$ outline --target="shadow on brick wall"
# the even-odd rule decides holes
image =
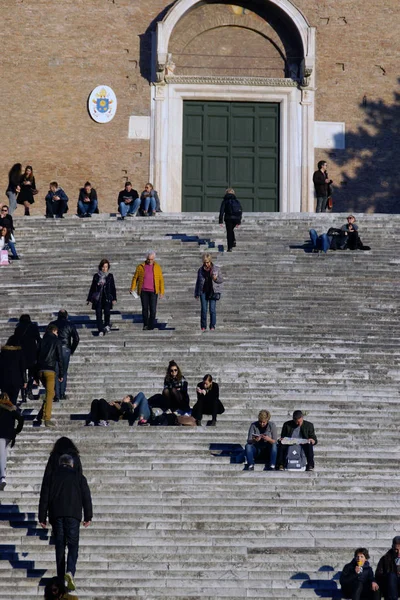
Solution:
[[[400,163],[400,93],[393,92],[393,104],[387,104],[379,99],[374,101],[365,96],[360,106],[365,114],[364,124],[356,131],[346,133],[346,147],[344,151],[330,153],[330,161],[334,162],[342,168],[341,177],[341,185],[335,188],[334,199],[334,212],[396,213],[400,213],[400,181],[399,177]],[[350,163],[354,163],[355,167],[349,174]]]
[[[156,34],[157,22],[162,21],[175,2],[172,2],[162,10],[150,24],[144,33],[139,35],[140,41],[140,55],[139,64],[141,76],[151,83],[153,80],[155,65],[153,65],[153,60],[155,60],[155,56],[152,56],[153,36]],[[154,45],[156,40],[154,36]]]

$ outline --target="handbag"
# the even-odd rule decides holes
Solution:
[[[329,196],[327,200],[327,209],[331,210],[333,207],[333,200],[332,196]]]
[[[213,300],[217,301],[220,300],[221,294],[222,293],[217,292],[213,292],[210,296],[209,300]]]
[[[9,265],[10,260],[9,262],[8,251],[6,250],[1,250],[0,253],[0,265],[2,266]]]
[[[177,416],[176,421],[177,419],[177,424],[183,426],[197,426],[196,421],[193,416]]]

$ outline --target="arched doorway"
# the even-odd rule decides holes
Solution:
[[[151,159],[152,176],[170,211],[193,210],[214,210],[225,187],[236,186],[247,210],[291,212],[311,210],[312,194],[314,107],[314,31],[300,12],[289,0],[254,0],[242,6],[232,5],[222,0],[178,0],[157,29],[156,74],[153,90],[152,113],[153,133]]]

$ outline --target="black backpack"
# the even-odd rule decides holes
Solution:
[[[225,207],[225,214],[226,216],[236,220],[242,220],[242,207],[238,199],[233,195],[229,195],[226,200]]]

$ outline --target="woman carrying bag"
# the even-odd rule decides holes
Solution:
[[[102,259],[99,264],[98,271],[93,277],[92,283],[87,298],[87,304],[92,303],[92,309],[96,311],[96,319],[99,336],[103,336],[111,331],[110,322],[110,315],[112,307],[117,301],[115,284],[113,274],[109,273],[110,263],[107,259]],[[104,324],[103,321],[103,312],[104,314]]]
[[[210,331],[214,331],[216,326],[216,304],[221,296],[223,279],[220,268],[213,264],[212,257],[208,252],[202,255],[203,264],[198,271],[194,295],[196,299],[200,297],[201,309],[201,330],[204,332],[207,328],[207,309],[209,309],[210,317]]]

